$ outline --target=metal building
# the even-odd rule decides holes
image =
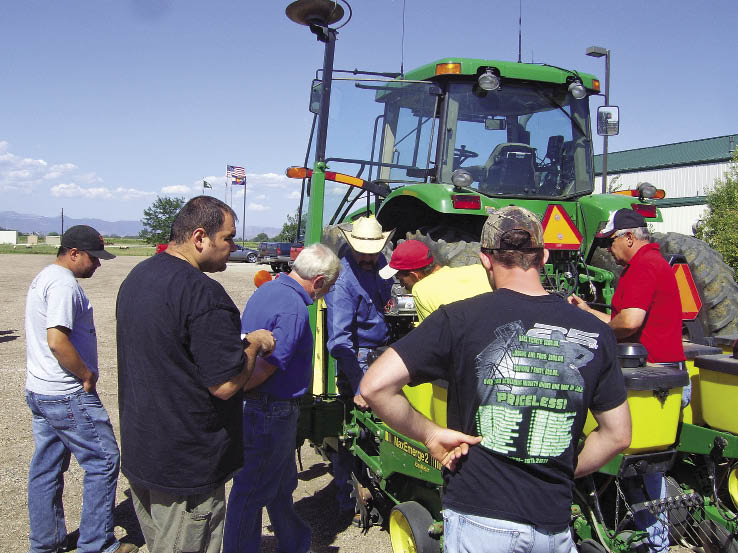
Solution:
[[[635,188],[641,182],[648,182],[666,191],[666,199],[658,201],[665,222],[653,224],[654,230],[660,232],[677,232],[691,236],[693,227],[705,211],[705,195],[714,185],[716,180],[724,178],[738,142],[738,134],[710,138],[609,153],[607,181],[611,191]],[[595,158],[595,191],[601,190],[602,156],[598,154]]]

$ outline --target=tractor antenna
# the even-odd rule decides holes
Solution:
[[[406,0],[403,0],[402,21],[402,28],[401,51],[401,68],[400,72],[403,79],[404,77],[404,52],[405,30],[405,18],[406,4]]]
[[[519,0],[519,29],[518,52],[518,63],[521,63],[522,37],[522,0]]]

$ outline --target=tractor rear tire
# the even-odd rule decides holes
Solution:
[[[433,229],[420,229],[413,233],[407,232],[406,240],[414,239],[425,243],[431,251],[437,264],[443,266],[457,267],[480,263],[479,255],[480,247],[480,242],[467,234],[452,228],[437,227]]]
[[[699,239],[677,233],[668,233],[654,233],[653,239],[660,244],[662,253],[682,254],[686,258],[703,302],[702,312],[707,326],[706,331],[708,335],[738,335],[738,284],[734,281],[733,271],[723,260],[721,255]]]
[[[414,501],[408,501],[396,505],[391,509],[389,517],[389,531],[393,553],[440,553],[440,542],[430,536],[428,530],[434,521],[429,512],[420,504]]]
[[[738,287],[733,276],[733,271],[723,260],[721,255],[699,239],[677,233],[653,233],[653,241],[659,243],[662,254],[681,254],[686,258],[703,303],[700,318],[704,323],[706,335],[738,335]],[[609,270],[615,275],[612,285],[615,287],[623,268],[617,265],[608,251],[599,247],[592,256],[591,262],[594,266]]]

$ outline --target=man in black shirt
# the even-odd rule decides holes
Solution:
[[[444,468],[445,488],[443,498],[446,553],[461,551],[547,552],[576,550],[568,527],[574,478],[594,472],[630,444],[630,418],[622,375],[618,361],[615,336],[607,325],[544,290],[539,273],[547,258],[540,222],[531,212],[513,205],[492,212],[482,230],[480,258],[493,288],[497,290],[439,308],[412,332],[391,346],[369,369],[361,383],[361,393],[381,419],[401,433],[423,442]],[[449,382],[447,428],[440,427],[413,410],[401,391],[403,387],[442,378]],[[589,408],[600,426],[589,435],[577,455],[577,443]]]
[[[118,385],[121,434],[122,471],[130,482],[134,507],[150,552],[191,551],[218,553],[221,545],[225,512],[225,484],[243,465],[241,391],[252,372],[257,353],[270,353],[275,344],[270,331],[254,330],[242,343],[239,310],[219,283],[203,274],[225,270],[228,256],[234,250],[235,214],[227,204],[206,195],[191,199],[174,218],[169,248],[135,266],[121,286],[117,302]]]

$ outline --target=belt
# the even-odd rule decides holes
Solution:
[[[243,393],[243,398],[246,399],[264,402],[281,402],[300,403],[301,397],[291,398],[276,398],[271,396],[267,393],[253,390],[248,390]]]

